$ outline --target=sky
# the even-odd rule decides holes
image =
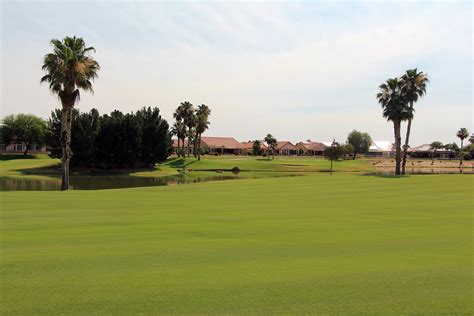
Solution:
[[[95,94],[82,93],[77,107],[84,112],[96,107],[100,113],[108,113],[116,109],[126,112],[135,111],[145,106],[157,106],[171,125],[173,111],[183,101],[208,105],[212,111],[207,136],[230,136],[242,141],[261,139],[270,132],[279,140],[300,141],[344,141],[351,130],[355,129],[369,133],[374,140],[393,140],[393,125],[385,120],[375,96],[379,85],[389,78],[400,76],[408,69],[415,68],[428,74],[430,79],[426,95],[415,106],[416,112],[412,127],[412,144],[417,145],[438,140],[445,143],[456,141],[455,133],[461,126],[473,131],[472,86],[473,59],[472,50],[473,7],[471,2],[359,1],[216,2],[208,1],[171,2],[129,1],[16,1],[0,0],[1,20],[1,99],[0,116],[19,113],[30,113],[48,118],[52,110],[61,106],[56,95],[49,93],[47,85],[40,85],[42,57],[51,50],[50,39],[78,35],[97,50],[94,56],[101,65],[99,76],[94,83]]]

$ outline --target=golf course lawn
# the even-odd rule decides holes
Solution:
[[[1,270],[0,315],[114,314],[237,314],[241,315],[274,314],[436,314],[468,315],[474,312],[472,301],[472,239],[473,177],[469,175],[423,175],[394,178],[337,172],[332,174],[320,173],[300,177],[253,179],[183,185],[112,190],[54,192],[0,192]]]

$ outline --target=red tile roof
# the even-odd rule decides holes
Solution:
[[[201,139],[202,145],[206,146],[210,148],[216,148],[235,149],[244,149],[244,146],[232,137],[206,137],[202,136]]]
[[[254,142],[252,141],[248,141],[250,142],[243,142],[241,143],[245,149],[249,149],[249,150],[253,149],[253,144]],[[265,150],[267,149],[267,146],[262,142],[264,141],[260,141],[260,149]]]
[[[177,148],[178,144],[178,140],[176,139],[172,139],[173,143],[172,147],[173,146],[175,148]],[[184,144],[185,144],[184,146],[186,147],[188,143],[188,141],[189,140],[185,139]],[[182,141],[180,141],[180,146],[183,146]]]
[[[293,150],[297,150],[297,148],[289,141],[277,141],[277,150],[279,150],[286,145],[289,144],[289,148],[287,149]]]

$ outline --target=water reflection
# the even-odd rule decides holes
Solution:
[[[137,187],[173,185],[213,181],[232,180],[242,178],[235,174],[220,174],[213,176],[194,176],[179,175],[163,177],[144,177],[120,175],[121,176],[71,176],[70,181],[70,187],[75,190],[90,190],[111,189]],[[18,177],[12,178],[4,177],[0,177],[0,191],[37,191],[60,190],[61,178],[38,178]]]

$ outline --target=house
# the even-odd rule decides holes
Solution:
[[[18,144],[14,143],[16,144],[4,145],[6,144],[0,144],[0,153],[24,153],[26,150],[26,145],[22,143]],[[31,144],[28,153],[35,154],[43,153],[47,153],[47,150],[45,146],[43,146],[35,144]]]
[[[300,142],[296,144],[297,151],[299,155],[301,153],[304,155],[318,156],[322,156],[324,153],[324,151],[327,146],[322,143],[316,142]]]
[[[455,153],[454,151],[445,149],[446,148],[437,149],[436,152],[432,149],[430,144],[422,144],[422,145],[414,147],[409,147],[408,152],[411,157],[418,158],[432,158],[434,154],[436,158],[451,158],[455,157]]]
[[[288,141],[278,141],[277,143],[277,147],[275,151],[275,154],[278,155],[296,155],[298,154],[298,150],[297,147],[290,142]]]
[[[177,154],[178,152],[178,139],[172,139],[172,141],[173,153]],[[186,138],[184,141],[185,152],[187,149],[188,141]],[[181,139],[179,142],[179,146],[182,148],[183,147],[183,143]],[[191,144],[190,145],[191,147]]]
[[[244,148],[243,152],[247,154],[252,154],[253,152],[253,147],[254,141],[250,141],[246,142],[243,142],[241,143]],[[261,154],[263,154],[267,153],[268,149],[268,148],[263,141],[260,141],[260,150]]]
[[[387,141],[373,141],[371,146],[369,147],[369,151],[368,156],[375,157],[390,157],[395,155],[395,150],[394,146],[391,142]]]
[[[201,147],[205,149],[205,151],[209,153],[228,154],[235,154],[235,155],[243,153],[245,149],[243,145],[232,137],[207,137],[201,136]]]

